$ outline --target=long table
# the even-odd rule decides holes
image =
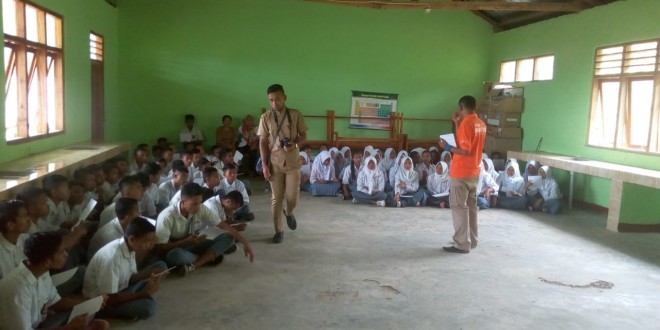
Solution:
[[[117,143],[96,143],[89,142],[85,143],[81,143],[33,155],[16,160],[0,164],[0,200],[14,198],[16,194],[26,187],[40,185],[44,176],[48,174],[55,173],[70,176],[76,169],[93,164],[101,163],[106,160],[116,156],[126,154],[130,149],[130,143],[125,142]],[[30,172],[29,174],[23,175],[17,175],[18,172]]]
[[[611,183],[609,204],[607,225],[607,229],[614,231],[618,231],[622,196],[624,182],[653,188],[660,189],[660,171],[604,162],[557,154],[538,152],[508,151],[508,158],[513,158],[524,161],[535,160],[544,165],[568,171],[570,175],[569,195],[568,200],[570,210],[572,207],[574,180],[574,174],[579,173],[603,178],[610,179]]]

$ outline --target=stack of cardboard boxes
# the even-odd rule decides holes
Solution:
[[[487,125],[487,135],[484,148],[484,152],[490,155],[495,152],[499,152],[505,159],[508,151],[520,151],[522,148],[522,138],[521,117],[524,100],[522,87],[496,87],[492,89],[485,85],[485,95],[477,100],[477,113],[480,119],[484,121]]]

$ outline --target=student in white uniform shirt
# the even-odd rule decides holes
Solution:
[[[126,229],[131,220],[140,216],[140,211],[138,205],[138,200],[123,197],[115,202],[115,207],[116,217],[108,223],[98,229],[90,241],[88,249],[88,258],[91,260],[95,253],[108,243],[119,238],[123,237]]]
[[[161,166],[154,162],[150,162],[144,168],[143,172],[149,176],[150,183],[144,194],[149,196],[159,211],[158,207],[160,204],[160,196],[159,183],[162,172]]]
[[[385,177],[383,172],[378,167],[377,160],[373,157],[368,157],[365,162],[365,164],[361,169],[357,176],[356,190],[353,193],[353,203],[373,204],[382,207],[387,205],[388,195],[384,192],[385,184]],[[356,155],[361,155],[357,152]],[[353,159],[355,160],[355,154]]]
[[[182,276],[206,264],[218,264],[222,261],[224,253],[234,246],[234,239],[242,243],[244,252],[252,263],[254,256],[252,250],[248,242],[235,230],[231,226],[224,222],[206,206],[202,205],[202,188],[192,182],[182,186],[181,201],[176,205],[170,206],[161,212],[157,220],[157,232],[158,242],[156,248],[157,252],[164,258],[169,266],[178,266],[177,272]],[[227,232],[208,240],[205,235],[199,235],[200,230],[214,226]]]
[[[218,194],[207,200],[203,204],[207,207],[222,221],[226,222],[238,231],[244,231],[246,227],[247,223],[248,222],[234,223],[234,220],[238,219],[233,212],[245,205],[244,204],[242,194],[237,191],[232,191],[227,194],[222,196]],[[239,216],[250,216],[253,221],[255,215],[247,210]]]
[[[561,209],[563,195],[560,190],[557,182],[552,175],[551,170],[548,166],[541,166],[538,172],[542,178],[542,184],[539,190],[539,195],[530,207],[531,212],[540,210],[554,215],[560,213]]]
[[[301,175],[300,190],[303,191],[309,191],[310,185],[309,181],[311,173],[311,164],[308,153],[301,151],[299,153],[299,158]]]
[[[180,143],[189,142],[201,142],[204,140],[204,136],[201,130],[198,129],[195,125],[195,116],[191,114],[186,114],[184,118],[185,118],[185,126],[180,132]]]
[[[397,155],[393,164],[389,171],[388,176],[388,181],[386,184],[386,191],[390,191],[394,190],[395,184],[396,174],[402,166],[402,162],[404,158],[408,157],[408,155],[407,151],[403,150],[401,150]]]
[[[64,264],[67,257],[67,253],[61,236],[53,232],[37,233],[26,240],[24,251],[27,259],[0,281],[0,329],[4,330],[25,329],[44,329],[48,328],[67,329],[107,329],[110,325],[102,320],[93,320],[91,324],[87,325],[87,315],[79,316],[67,323],[72,308],[85,300],[68,297],[61,298],[54,286],[49,271],[61,268]]]
[[[116,197],[118,201],[118,199],[122,197],[130,198],[138,200],[139,205],[142,199],[143,201],[144,193],[140,179],[136,176],[132,175],[123,177],[120,182],[120,194]],[[110,221],[116,217],[115,204],[113,203],[104,209],[100,216],[99,224],[99,228],[110,222]]]
[[[141,214],[142,215],[148,218],[155,218],[158,213],[156,204],[152,198],[147,192],[151,183],[149,175],[144,172],[138,172],[135,176],[139,179],[143,193],[143,199],[138,201]]]
[[[184,184],[188,183],[188,170],[186,167],[176,166],[172,168],[172,178],[171,180],[161,184],[159,188],[160,193],[159,202],[160,208],[164,208],[168,206],[173,198],[181,188]]]
[[[394,162],[396,158],[395,148],[387,148],[384,153],[383,159],[379,162],[379,167],[384,173],[388,174],[390,169],[394,164]]]
[[[146,319],[154,315],[156,310],[156,302],[151,296],[158,291],[162,274],[167,268],[164,262],[158,261],[138,273],[136,262],[136,255],[145,254],[152,249],[156,241],[155,227],[147,218],[139,217],[132,220],[127,227],[123,237],[110,242],[98,251],[89,263],[84,283],[83,294],[89,298],[103,294],[108,296],[106,306],[96,314],[100,317],[136,319]]]
[[[212,167],[212,166],[209,160],[205,158],[200,158],[196,163],[196,172],[194,173],[192,182],[193,182],[201,186],[204,184],[204,170],[208,167]]]
[[[42,219],[55,227],[70,228],[78,221],[69,217],[71,212],[67,202],[70,197],[69,181],[66,177],[56,174],[49,174],[44,177],[42,182],[44,191],[48,197],[47,202],[49,210],[48,214]]]
[[[221,195],[225,195],[232,191],[237,191],[242,194],[244,203],[249,204],[249,197],[246,189],[242,181],[236,179],[237,175],[237,167],[233,164],[227,164],[224,168],[224,179],[220,181],[218,189]]]
[[[440,208],[449,208],[450,206],[449,199],[450,181],[448,165],[444,162],[440,161],[436,165],[432,167],[432,174],[428,177],[426,189],[428,193],[426,205],[437,206]],[[445,195],[436,197],[432,195]]]
[[[105,200],[106,205],[110,204],[113,198],[118,194],[119,190],[118,182],[120,178],[119,179],[117,168],[111,162],[107,162],[103,165],[103,169],[105,177],[105,182],[101,186]]]
[[[363,167],[363,163],[362,154],[359,150],[352,154],[352,160],[351,164],[344,169],[342,176],[342,186],[343,196],[339,196],[344,200],[349,200],[353,198],[351,194],[358,190],[357,184],[358,180],[358,176],[361,171]]]
[[[134,158],[131,162],[129,166],[129,175],[133,175],[143,170],[146,165],[149,161],[148,156],[148,152],[142,148],[136,147],[133,153]]]
[[[340,183],[340,179],[335,176],[334,166],[329,151],[323,151],[316,157],[312,167],[310,178],[310,191],[313,196],[337,196],[337,192],[341,186]]]
[[[498,195],[500,188],[499,186],[493,178],[484,167],[482,164],[478,185],[477,183],[477,205],[480,210],[497,207]]]
[[[419,189],[419,178],[417,172],[414,171],[413,166],[413,161],[409,156],[403,159],[401,166],[396,175],[395,180],[393,200],[396,207],[417,206],[423,205],[426,199],[426,195],[424,191]]]
[[[505,174],[500,176],[502,183],[500,186],[500,192],[498,195],[498,205],[500,208],[513,209],[525,209],[527,206],[527,200],[525,194],[524,180],[520,174],[518,162],[514,160],[508,163]]]
[[[420,179],[420,187],[425,188],[427,187],[427,180],[430,175],[433,174],[434,167],[431,163],[431,156],[429,150],[425,150],[421,152],[421,161],[415,165],[415,171],[417,172]]]
[[[18,200],[10,200],[8,201],[0,201],[0,279],[1,279],[22,263],[26,258],[23,250],[24,242],[30,237],[27,233],[31,224],[23,202]]]

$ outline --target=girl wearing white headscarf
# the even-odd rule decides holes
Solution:
[[[313,196],[337,196],[337,190],[341,187],[335,175],[334,168],[330,154],[328,151],[323,151],[315,158],[310,175],[310,191]]]
[[[428,193],[427,200],[427,205],[437,206],[441,208],[449,208],[449,198],[450,182],[448,165],[444,162],[441,161],[434,166],[434,172],[428,177],[427,184],[427,188]]]
[[[299,159],[301,166],[300,171],[301,169],[301,174],[300,191],[309,191],[310,185],[310,180],[312,164],[310,163],[308,154],[304,151],[299,152]]]
[[[450,169],[451,171],[452,156],[451,152],[447,151],[444,151],[441,153],[440,160],[446,163]]]
[[[351,163],[352,157],[352,153],[351,149],[347,146],[345,146],[340,149],[340,152],[343,156],[344,162],[343,166],[345,167],[349,165]]]
[[[361,152],[357,151],[353,156],[351,164],[344,169],[342,176],[342,188],[343,196],[339,196],[344,200],[348,200],[351,199],[352,193],[357,190],[357,184],[358,176],[363,167],[363,161]]]
[[[492,160],[488,158],[482,158],[483,166],[483,167],[487,174],[489,174],[493,180],[497,181],[498,178],[500,174],[495,170],[494,164]]]
[[[335,170],[335,175],[338,179],[342,177],[345,166],[345,162],[343,154],[340,152],[338,150],[333,159],[333,163]]]
[[[431,161],[434,165],[443,160],[440,158],[440,154],[439,151],[437,147],[430,147],[429,150],[431,157]]]
[[[485,170],[484,166],[485,162],[480,166],[481,170],[477,187],[477,205],[480,210],[489,208],[497,206],[499,186],[489,173]],[[489,161],[491,159],[483,159]]]
[[[415,165],[415,170],[418,174],[420,179],[420,186],[424,188],[428,186],[427,185],[428,177],[433,174],[435,170],[434,166],[431,162],[431,157],[429,151],[424,150],[421,154],[421,161]]]
[[[393,154],[394,149],[392,148],[387,148],[385,151],[383,158],[379,163],[379,168],[386,173],[388,173],[391,167],[393,166],[396,156],[397,155]]]
[[[561,198],[563,197],[560,190],[557,182],[552,175],[551,170],[548,166],[543,166],[538,170],[542,178],[542,185],[539,191],[540,197],[534,203],[532,207],[531,205],[532,210],[542,210],[543,212],[547,212],[551,214],[558,214],[560,211],[562,202]]]
[[[367,158],[371,156],[374,156],[374,150],[373,146],[369,145],[365,147],[363,153],[363,158]]]
[[[399,170],[402,164],[403,159],[408,156],[408,154],[405,150],[401,150],[397,155],[393,165],[390,169],[388,175],[388,180],[390,191],[394,189],[395,183],[396,174]],[[386,189],[387,191],[387,186]]]
[[[424,191],[419,189],[419,178],[417,173],[413,167],[413,161],[409,156],[403,159],[400,167],[395,176],[394,194],[393,199],[396,203],[396,207],[417,206],[421,205],[425,200],[426,195]]]
[[[539,190],[534,186],[532,182],[529,182],[529,176],[538,176],[540,165],[537,161],[531,160],[527,162],[525,167],[525,171],[522,176],[525,182],[525,186],[527,198],[530,205],[535,202],[539,194]]]
[[[353,192],[353,203],[357,203],[372,204],[385,207],[388,196],[384,191],[385,185],[385,178],[382,171],[378,167],[377,160],[373,157],[369,157],[365,160],[365,164],[359,173],[356,186],[357,190]]]
[[[524,180],[520,174],[519,166],[516,161],[509,161],[500,189],[501,194],[498,195],[498,204],[501,208],[514,209],[525,209],[527,204],[527,200],[525,196],[525,191]]]

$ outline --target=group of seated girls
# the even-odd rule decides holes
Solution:
[[[301,172],[301,191],[308,191],[314,196],[338,196],[343,200],[351,200],[355,203],[361,203],[397,207],[420,206],[426,205],[442,208],[449,208],[450,172],[452,154],[446,151],[441,153],[435,146],[428,149],[418,148],[411,150],[410,155],[405,149],[398,152],[393,148],[387,148],[384,153],[370,146],[361,151],[353,151],[346,146],[340,149],[321,146],[319,155],[313,156],[311,147],[307,146],[300,152]],[[547,166],[540,167],[536,161],[529,161],[524,175],[520,175],[519,166],[515,158],[506,163],[506,171],[499,173],[495,170],[492,160],[484,153],[477,190],[478,194],[477,202],[480,209],[495,207],[514,209],[527,209],[555,214],[560,212],[562,196],[557,183]]]
[[[105,302],[102,309],[94,316],[100,318],[147,319],[155,313],[156,303],[152,296],[159,288],[159,281],[170,271],[185,275],[205,265],[219,265],[226,255],[237,251],[239,241],[246,256],[253,260],[252,248],[239,232],[246,229],[246,222],[255,217],[245,207],[249,201],[245,186],[236,179],[237,166],[227,157],[222,157],[211,166],[204,166],[202,161],[192,162],[201,153],[197,151],[182,151],[180,158],[162,166],[155,162],[149,162],[149,147],[141,145],[134,151],[135,161],[129,164],[125,159],[116,159],[76,170],[72,178],[57,174],[45,175],[40,186],[25,188],[12,200],[0,201],[0,301],[0,329],[36,329],[40,328],[107,329],[107,322],[89,317],[78,317],[68,322],[69,315],[76,304],[101,296]],[[73,275],[54,282],[51,276],[69,270]],[[98,203],[88,217],[84,210],[92,199]]]

